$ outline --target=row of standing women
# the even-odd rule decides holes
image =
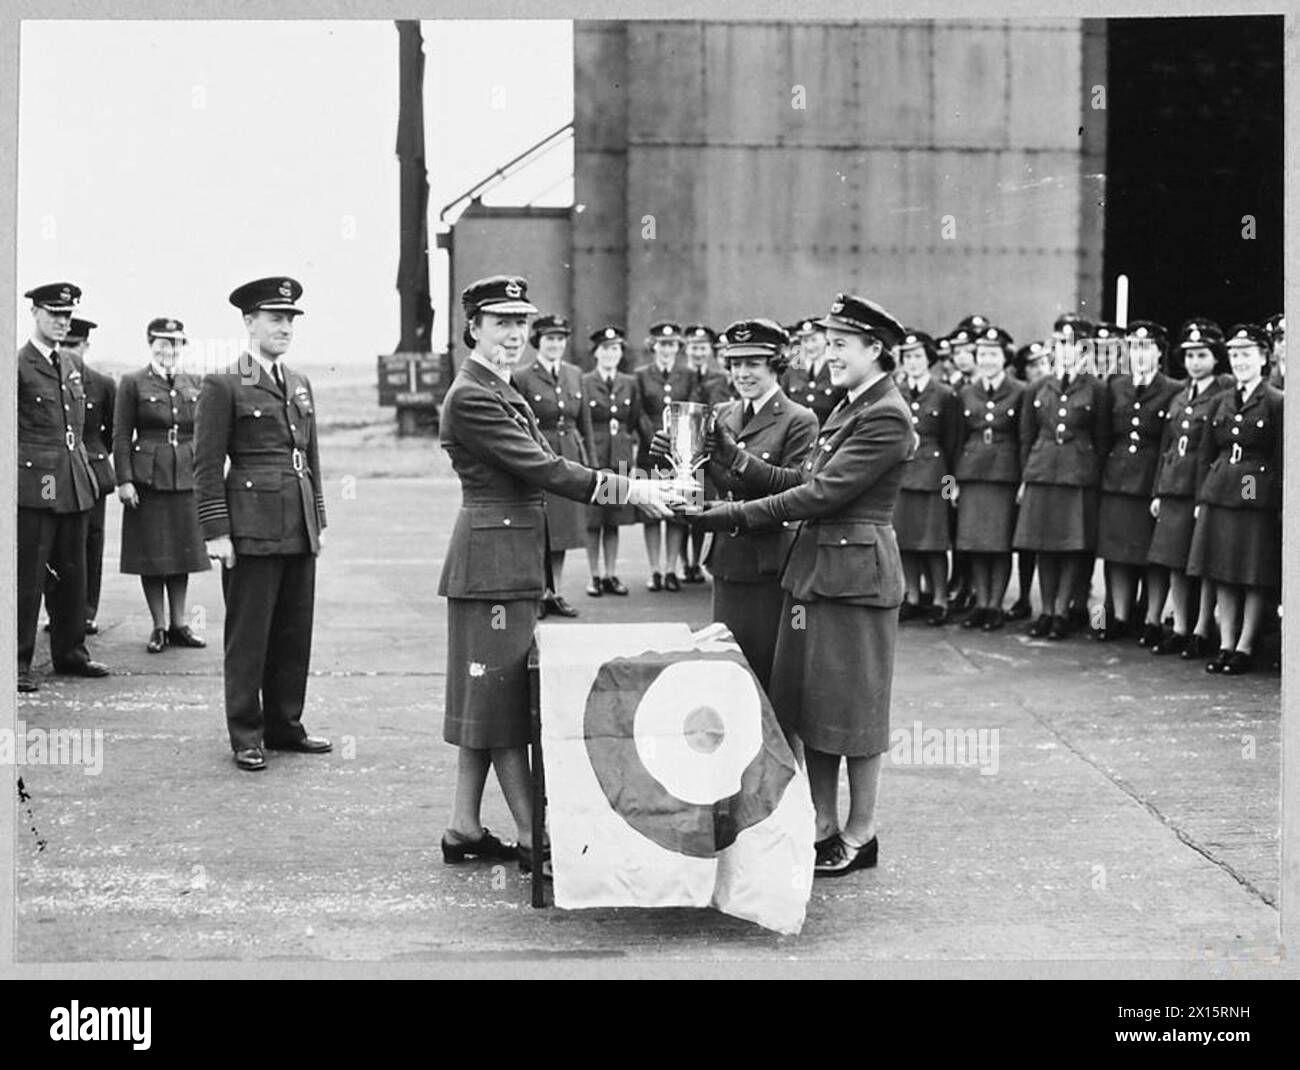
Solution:
[[[1238,676],[1255,668],[1255,647],[1280,590],[1282,466],[1282,390],[1267,380],[1285,356],[1285,330],[1280,315],[1261,326],[1244,322],[1225,332],[1206,318],[1189,319],[1171,342],[1160,324],[1136,320],[1123,329],[1062,315],[1054,326],[1051,344],[1016,353],[1006,332],[987,322],[957,331],[956,346],[969,347],[975,365],[950,386],[934,373],[940,348],[928,335],[911,331],[901,351],[901,382],[919,439],[918,458],[905,475],[896,521],[909,591],[901,616],[943,625],[949,620],[947,552],[973,592],[973,607],[962,626],[996,631],[1009,617],[1003,607],[1013,550],[1035,555],[1042,608],[1028,635],[1062,640],[1072,632],[1070,603],[1086,593],[1097,557],[1104,562],[1106,599],[1092,636],[1106,641],[1133,635],[1154,654],[1208,660],[1207,671]],[[919,589],[927,578],[934,604],[923,609]],[[1025,380],[1010,374],[1015,354],[1020,357]],[[1021,556],[1022,599],[1027,589],[1026,560]]]

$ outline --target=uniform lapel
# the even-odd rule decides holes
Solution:
[[[22,352],[31,368],[53,380],[58,381],[59,376],[54,369],[50,361],[43,356],[33,343],[29,341],[24,346]]]

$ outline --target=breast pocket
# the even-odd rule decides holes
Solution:
[[[471,522],[468,562],[467,593],[517,591],[541,587],[544,582],[541,534],[535,516],[519,511],[476,517]]]
[[[878,533],[873,525],[851,523],[819,523],[816,529],[817,548],[812,591],[823,597],[872,597],[881,594],[881,572],[878,548]]]

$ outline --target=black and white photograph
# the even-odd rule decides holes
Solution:
[[[1285,441],[1285,83],[1296,52],[1292,15],[1261,13],[874,10],[616,11],[395,6],[372,15],[230,7],[127,17],[89,5],[50,15],[28,3],[11,19],[13,275],[0,307],[12,316],[13,674],[0,754],[11,778],[6,973],[129,976],[800,977],[1295,977],[1296,792],[1284,793],[1283,671],[1295,671],[1282,594],[1295,589],[1293,528],[1284,541]],[[1228,1020],[1197,1023],[1162,996],[1087,1023],[1104,1037],[1249,1044],[1252,1024],[1226,988],[1214,996]],[[105,1039],[90,1007],[49,1024],[51,1040]]]

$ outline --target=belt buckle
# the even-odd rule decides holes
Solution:
[[[1178,440],[1178,454],[1180,458],[1185,457],[1188,444],[1188,435],[1181,435]]]
[[[990,428],[985,428],[983,432],[983,440],[986,445],[993,444],[993,430]]]
[[[178,445],[178,430],[175,424],[167,429],[167,442],[174,447]]]
[[[1241,460],[1242,454],[1242,450],[1239,443],[1233,443],[1230,455],[1230,463],[1235,465]]]
[[[1055,430],[1055,441],[1057,445],[1063,445],[1065,441],[1064,436],[1064,432],[1059,429]]]
[[[617,435],[619,428],[619,421],[612,417],[609,422],[609,433],[612,435]]]
[[[292,451],[292,459],[293,467],[296,472],[301,472],[305,469],[305,464],[302,451],[295,447]]]
[[[76,445],[76,439],[74,431],[70,428],[65,428],[65,440],[66,446],[69,451],[75,451]]]

